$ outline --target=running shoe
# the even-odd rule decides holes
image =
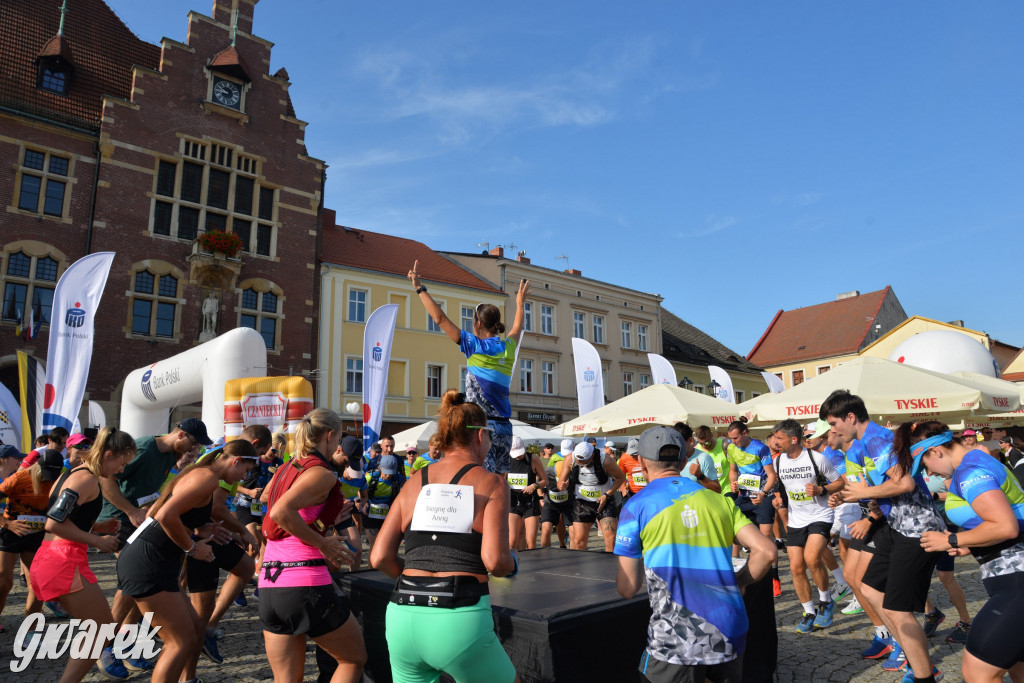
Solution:
[[[259,598],[259,593],[258,586],[254,588],[253,593],[253,598],[258,600]]]
[[[933,612],[925,614],[923,629],[926,637],[931,637],[935,634],[938,627],[945,619],[944,613],[937,608]]]
[[[207,631],[204,640],[202,648],[202,653],[207,656],[210,660],[219,665],[223,663],[223,656],[219,653],[219,649],[217,643],[217,636],[216,632]]]
[[[775,540],[775,544],[778,550],[780,550],[784,551],[785,549],[785,543],[783,539],[777,538]]]
[[[901,683],[914,683],[915,679],[913,671],[907,667],[903,677],[902,676]],[[937,683],[943,679],[944,675],[937,667],[933,665],[932,676]]]
[[[780,580],[774,578],[772,579],[773,593],[773,597],[777,598],[781,596],[782,592]]]
[[[122,662],[125,668],[131,671],[143,672],[152,670],[154,668],[154,664],[148,660],[141,658],[136,659],[126,658],[122,660]]]
[[[835,602],[830,600],[828,603],[818,604],[817,612],[813,624],[815,628],[822,629],[831,626],[833,622],[835,607]]]
[[[110,679],[119,680],[124,680],[129,678],[130,674],[121,661],[117,659],[114,655],[112,647],[107,647],[102,651],[101,656],[97,662],[97,666],[103,675]]]
[[[235,599],[234,602],[235,605],[241,607],[247,607],[248,603],[243,590]]]
[[[48,601],[44,603],[47,608],[52,612],[55,617],[60,618],[67,618],[70,616],[62,607],[59,602],[55,601]]]
[[[834,584],[831,590],[831,598],[834,603],[845,599],[851,594],[851,588],[845,584],[841,587],[837,584]]]
[[[882,669],[888,671],[899,671],[901,666],[905,663],[906,659],[905,654],[897,641],[892,640],[892,650],[888,658],[881,663]]]
[[[879,659],[889,654],[892,650],[892,643],[890,638],[881,638],[875,635],[872,642],[866,650],[861,653],[862,658],[875,659]]]
[[[814,630],[816,617],[815,614],[804,613],[801,621],[794,630],[799,633],[809,633]]]
[[[968,636],[971,624],[960,621],[958,621],[951,634],[946,638],[947,642],[961,644],[966,643]]]
[[[864,612],[863,608],[856,597],[853,597],[849,603],[840,612],[845,615],[853,615],[860,614]]]

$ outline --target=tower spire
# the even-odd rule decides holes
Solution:
[[[64,25],[65,21],[65,16],[67,12],[67,0],[62,0],[62,3],[60,11],[60,19],[58,31],[58,36],[63,36]]]

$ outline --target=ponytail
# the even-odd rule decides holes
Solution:
[[[467,402],[465,394],[449,388],[444,394],[438,415],[437,444],[442,452],[446,452],[456,446],[467,447],[473,438],[471,427],[481,427],[487,425],[487,417],[482,408],[476,404]]]

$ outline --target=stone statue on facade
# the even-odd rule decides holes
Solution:
[[[217,335],[217,325],[219,313],[219,298],[211,291],[208,296],[203,302],[201,307],[203,318],[200,341],[206,341],[213,338]]]

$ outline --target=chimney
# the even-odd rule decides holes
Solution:
[[[328,228],[335,227],[336,223],[336,210],[332,209],[324,208],[321,213],[321,228]]]
[[[563,272],[574,276],[581,277],[582,275],[581,271],[577,269],[570,269]]]
[[[517,253],[516,260],[521,263],[526,264],[530,264],[530,259],[525,256],[526,251],[521,251]]]
[[[948,324],[958,327],[963,328],[965,327],[965,324],[964,320],[952,320],[954,321],[949,321]]]
[[[858,290],[850,290],[852,291],[845,292],[837,295],[836,300],[838,301],[859,296],[861,292]]]
[[[234,25],[234,18],[233,5],[237,4],[238,10],[238,30],[245,33],[252,34],[254,7],[258,0],[214,0],[212,14],[213,19],[229,27]]]
[[[500,258],[504,258],[504,252],[503,247],[499,246],[488,251],[489,255],[496,256]]]

